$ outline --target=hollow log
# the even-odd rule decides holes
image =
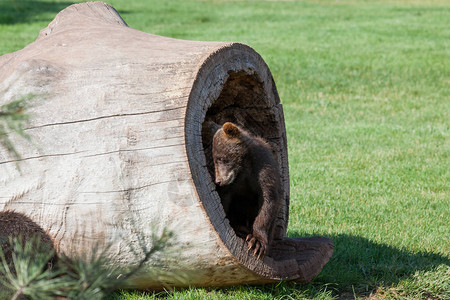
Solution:
[[[15,160],[4,147],[0,147],[0,210],[20,211],[42,227],[54,241],[56,251],[74,255],[98,245],[113,244],[108,249],[112,263],[126,267],[136,265],[142,257],[131,251],[156,230],[154,224],[174,231],[179,245],[183,245],[182,263],[173,268],[188,275],[186,281],[168,283],[175,286],[220,286],[240,284],[260,284],[289,279],[301,283],[312,281],[329,259],[333,250],[333,243],[325,237],[285,238],[288,221],[289,201],[289,179],[286,134],[282,107],[270,70],[258,53],[248,46],[237,43],[187,41],[147,34],[128,27],[113,7],[101,2],[75,4],[61,11],[35,41],[21,50],[0,57],[0,92],[2,105],[29,94],[35,95],[26,105],[30,117],[25,130],[30,140],[11,133],[10,138],[21,158]],[[283,207],[277,218],[276,239],[271,246],[270,254],[263,259],[258,259],[248,252],[245,241],[236,236],[227,219],[211,175],[211,138],[201,130],[206,120],[222,123],[232,121],[263,137],[269,142],[278,161],[283,189]],[[160,288],[161,284],[150,271],[152,266],[150,261],[146,267],[150,272],[141,272],[129,285],[138,288]]]

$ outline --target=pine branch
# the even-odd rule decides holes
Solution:
[[[22,296],[26,296],[32,299],[50,299],[61,294],[60,291],[68,286],[68,282],[61,276],[63,273],[57,270],[52,270],[48,268],[48,261],[55,255],[53,250],[49,251],[47,246],[41,244],[41,240],[39,234],[25,242],[23,242],[21,237],[17,238],[9,238],[9,244],[11,249],[3,249],[4,243],[0,249],[0,286],[11,292],[12,299]],[[4,251],[12,250],[12,262],[5,259]]]
[[[29,116],[26,111],[27,102],[35,97],[35,95],[28,95],[21,98],[20,99],[4,105],[0,107],[0,145],[4,147],[11,156],[17,161],[21,159],[20,155],[13,145],[9,136],[11,133],[15,133],[26,139],[30,139],[29,134],[28,136],[24,130],[24,123],[29,120]]]
[[[101,250],[98,245],[90,253],[70,259],[66,255],[61,255],[55,268],[50,269],[46,267],[54,253],[41,247],[39,235],[23,243],[20,238],[11,238],[9,244],[12,249],[2,249],[0,244],[0,290],[8,290],[10,299],[20,299],[20,296],[25,296],[31,299],[51,299],[57,296],[69,299],[87,299],[91,300],[102,299],[120,286],[124,286],[126,282],[144,268],[147,262],[152,261],[152,265],[162,267],[164,263],[162,259],[174,250],[173,233],[165,229],[160,236],[152,235],[150,250],[141,245],[141,250],[144,255],[137,265],[125,271],[119,266],[109,264],[110,259],[107,254],[112,244]],[[10,267],[11,263],[6,261],[4,253],[12,250],[12,268]],[[181,276],[173,274],[173,278]]]

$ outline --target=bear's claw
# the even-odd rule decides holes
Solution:
[[[259,240],[251,234],[248,234],[246,238],[246,240],[248,244],[248,251],[249,251],[254,248],[253,255],[260,259],[265,257],[267,249],[267,245]]]

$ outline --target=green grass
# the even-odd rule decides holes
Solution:
[[[284,108],[288,137],[291,189],[289,236],[327,235],[335,241],[335,254],[312,284],[300,286],[285,283],[260,287],[238,287],[219,289],[192,289],[154,294],[143,294],[134,291],[117,293],[113,299],[151,299],[156,298],[183,299],[221,299],[225,298],[250,299],[322,299],[364,297],[383,299],[450,299],[450,142],[450,3],[446,1],[384,1],[332,0],[310,1],[175,1],[114,0],[110,2],[130,26],[146,32],[183,39],[234,41],[247,43],[262,55],[273,73]],[[0,54],[15,51],[32,42],[58,11],[71,3],[67,1],[26,1],[1,0],[0,5]]]

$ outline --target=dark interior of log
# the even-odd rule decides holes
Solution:
[[[265,139],[271,146],[276,159],[280,162],[278,155],[278,150],[281,145],[279,127],[275,109],[269,102],[263,86],[263,82],[254,74],[249,74],[244,71],[229,72],[227,81],[226,81],[218,98],[211,105],[206,114],[204,124],[210,120],[222,126],[226,122],[232,122],[246,129],[252,133]],[[212,158],[212,142],[213,134],[209,128],[205,126],[202,132],[202,140],[207,163],[207,167],[213,182],[214,180],[214,166]],[[233,215],[239,214],[239,206],[231,205],[227,217],[229,220],[233,219]],[[247,220],[250,225],[255,220]],[[220,189],[217,191],[221,197]]]

